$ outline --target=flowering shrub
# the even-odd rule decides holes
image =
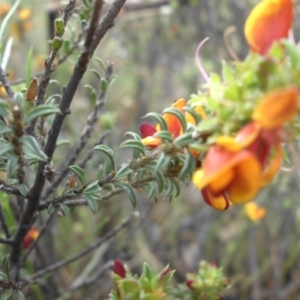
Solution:
[[[0,237],[0,243],[7,246],[0,274],[0,285],[1,299],[24,299],[23,290],[41,280],[46,275],[94,251],[138,218],[137,212],[78,253],[33,272],[24,263],[56,215],[63,217],[69,214],[72,207],[86,205],[95,215],[102,200],[108,199],[125,192],[135,210],[138,201],[137,192],[145,191],[150,199],[156,200],[161,193],[169,200],[180,195],[182,183],[187,184],[192,183],[207,204],[217,210],[223,211],[234,205],[247,203],[245,210],[248,217],[254,221],[262,220],[267,212],[252,201],[268,185],[279,171],[285,151],[283,144],[287,144],[299,138],[299,85],[300,63],[298,46],[290,35],[293,23],[293,2],[289,0],[263,0],[253,9],[245,23],[245,34],[250,50],[244,61],[223,62],[221,75],[203,73],[206,83],[197,94],[193,94],[187,99],[181,98],[160,113],[150,112],[145,117],[153,120],[154,125],[147,123],[141,124],[140,133],[127,132],[125,141],[120,145],[120,149],[130,149],[131,156],[130,161],[118,166],[114,151],[108,146],[103,144],[105,133],[80,163],[78,158],[93,132],[114,77],[112,63],[103,64],[100,59],[94,58],[101,65],[101,71],[91,69],[97,79],[97,88],[87,84],[94,107],[72,152],[68,153],[61,167],[56,171],[57,148],[61,145],[60,137],[65,119],[71,112],[71,106],[74,96],[98,45],[106,33],[111,28],[126,0],[115,0],[101,18],[103,0],[85,0],[79,8],[74,6],[76,1],[70,0],[53,23],[54,35],[51,39],[49,56],[43,62],[43,71],[37,78],[32,76],[30,65],[19,89],[14,89],[7,76],[6,69],[12,48],[13,39],[7,39],[3,34],[10,19],[18,12],[15,22],[18,34],[31,28],[31,11],[19,8],[20,0],[11,6],[0,4],[0,17],[3,21],[0,26],[0,170],[5,174],[0,180],[0,190],[6,195],[16,196],[17,209],[12,226],[7,226],[6,217],[0,210],[0,221],[5,237]],[[222,270],[213,265],[201,262],[197,273],[188,273],[186,283],[173,288],[169,284],[174,272],[167,267],[156,274],[146,262],[140,275],[135,275],[118,259],[113,265],[114,270],[112,276],[114,287],[109,296],[111,300],[136,299],[222,299],[223,290],[228,286],[229,280],[223,276]],[[69,80],[59,94],[47,95],[53,74],[76,50],[80,50]],[[90,174],[86,166],[95,153],[105,158],[100,171],[96,174]],[[75,34],[66,35],[69,19],[74,16],[81,21],[82,32],[75,40]],[[100,271],[86,280],[78,279],[69,289],[76,290],[98,280]],[[38,226],[37,218],[41,211],[46,211],[49,215],[42,228]],[[28,55],[29,63],[32,58],[32,50]],[[109,263],[102,272],[112,267]],[[68,175],[67,187],[63,182]]]

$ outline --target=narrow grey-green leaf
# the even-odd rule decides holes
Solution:
[[[165,182],[164,182],[165,180],[163,175],[162,172],[158,171],[156,171],[148,166],[146,166],[146,170],[153,175],[153,176],[156,180],[158,185],[158,190],[160,194],[163,191]]]
[[[115,186],[122,188],[127,194],[134,208],[136,207],[137,203],[137,198],[136,193],[134,189],[130,184],[118,181],[118,182],[113,183],[115,184]]]
[[[94,146],[94,150],[99,151],[103,153],[108,156],[108,157],[110,160],[112,167],[113,170],[115,170],[114,153],[112,149],[105,145],[99,145],[95,147]]]
[[[184,149],[185,157],[183,165],[178,176],[178,177],[183,179],[187,176],[189,175],[194,171],[195,167],[195,158],[191,155],[187,149]]]
[[[84,189],[83,194],[93,194],[98,193],[102,190],[101,189],[98,183],[98,179],[97,181],[95,181],[91,183]]]
[[[170,178],[170,181],[174,186],[176,190],[175,197],[178,197],[180,194],[180,186],[178,182],[173,178]]]
[[[29,136],[24,136],[20,139],[23,144],[23,149],[25,161],[26,160],[30,163],[37,161],[47,161],[48,157],[46,155],[42,150],[39,143],[38,144],[37,140],[32,136],[27,135]]]
[[[3,156],[4,154],[9,152],[13,150],[13,146],[12,145],[8,143],[4,143],[0,142],[0,156]]]
[[[179,145],[177,146],[182,146],[187,145],[194,142],[194,138],[193,140],[192,135],[191,133],[185,133],[179,136],[174,140],[174,144]]]
[[[52,202],[48,207],[48,214],[50,215],[55,212],[55,207]]]
[[[115,178],[117,181],[121,179],[127,175],[133,172],[132,169],[130,169],[128,164],[123,164],[120,169],[119,168],[115,175]]]
[[[133,132],[126,132],[125,137],[131,137],[135,140],[136,140],[140,141],[141,139],[141,138],[137,133]]]
[[[140,141],[136,140],[128,140],[124,142],[120,145],[120,148],[132,148],[134,150],[135,148],[138,152],[139,153],[143,153],[141,154],[145,155],[145,150],[144,146]]]
[[[28,193],[28,189],[26,185],[27,184],[20,184],[19,186],[19,190],[22,196],[26,197]]]
[[[0,279],[7,280],[8,279],[7,275],[2,272],[0,272]]]
[[[186,112],[191,114],[194,118],[195,119],[195,123],[197,124],[203,119],[201,115],[196,112],[192,107],[188,106],[185,109]]]
[[[149,200],[155,197],[156,197],[159,192],[158,191],[158,186],[156,182],[154,182],[150,183],[150,185],[151,187],[148,194],[147,200]]]
[[[7,102],[8,101],[6,101],[2,99],[0,99],[0,115],[4,117],[6,117],[9,113],[9,106]]]
[[[8,160],[6,166],[6,170],[8,178],[15,178],[17,169],[18,169],[18,157],[14,155],[11,155]]]
[[[5,256],[2,261],[2,267],[5,274],[9,279],[9,254]]]
[[[187,125],[186,122],[184,114],[178,109],[172,108],[168,108],[163,111],[164,114],[170,114],[176,117],[180,122],[182,127],[182,131],[185,132],[186,130]]]
[[[61,113],[61,112],[58,106],[49,104],[44,104],[35,107],[31,109],[29,113],[24,117],[24,123],[26,124],[35,119],[39,117],[44,117],[52,114]]]
[[[76,165],[72,165],[68,167],[70,168],[68,169],[72,170],[79,179],[80,180],[82,185],[84,185],[86,181],[86,175],[84,170],[78,166]]]
[[[0,135],[7,133],[12,132],[12,129],[7,126],[1,119],[0,122]]]
[[[89,70],[96,76],[99,81],[101,81],[101,76],[99,72],[97,71],[99,70],[93,69]]]
[[[168,130],[168,127],[166,122],[164,118],[159,114],[154,112],[149,112],[151,113],[146,114],[144,118],[149,117],[153,118],[157,121],[161,128],[161,130]]]
[[[68,214],[70,210],[68,206],[63,203],[59,203],[59,205],[63,213],[63,215],[67,215]]]
[[[84,199],[88,202],[87,203],[91,209],[94,214],[95,214],[98,208],[98,205],[96,201],[93,197],[92,195],[88,194],[83,194]]]
[[[173,138],[169,131],[165,130],[163,130],[156,132],[154,135],[154,137],[158,137],[163,139],[164,141],[168,141],[172,142],[173,140]]]
[[[16,297],[17,300],[26,300],[24,295],[20,290],[16,290],[14,293]]]

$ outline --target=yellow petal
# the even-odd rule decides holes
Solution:
[[[192,176],[192,181],[196,188],[201,190],[203,187],[202,183],[204,178],[204,173],[202,169],[199,169],[195,171]]]
[[[241,143],[237,143],[234,137],[228,136],[221,136],[217,138],[215,143],[220,146],[224,148],[225,148],[230,151],[235,152],[239,151],[243,149],[243,145]]]
[[[253,199],[258,193],[260,189],[261,183],[260,181],[262,172],[261,165],[258,160],[254,155],[249,155],[248,157],[235,166],[234,170],[235,174],[231,184],[228,188],[229,199],[232,203],[237,204],[247,202]]]
[[[258,221],[264,218],[265,218],[267,212],[265,208],[263,207],[258,206],[255,202],[250,202],[245,205],[245,210],[246,214],[249,218],[250,220],[254,221]]]
[[[161,144],[161,139],[156,137],[150,136],[147,137],[142,139],[141,138],[141,143],[142,141],[143,145],[147,146],[151,146],[155,147]]]
[[[268,93],[259,103],[255,109],[252,116],[253,120],[259,124],[261,128],[266,129],[273,129],[277,127],[281,126],[285,123],[292,120],[295,116],[297,112],[298,106],[298,96],[299,94],[297,88],[286,88],[284,89],[278,89]]]

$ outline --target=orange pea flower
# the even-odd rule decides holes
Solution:
[[[222,136],[216,139],[216,144],[210,148],[207,154],[202,168],[194,172],[192,180],[197,188],[201,189],[205,201],[210,205],[217,209],[226,209],[231,201],[233,204],[243,203],[249,201],[265,186],[271,181],[278,171],[280,167],[282,152],[281,143],[285,137],[285,132],[282,126],[293,119],[297,113],[299,93],[297,89],[291,87],[273,91],[269,93],[262,99],[254,110],[252,117],[253,121],[248,123],[239,131],[235,137],[229,136]]]
[[[38,237],[40,233],[34,226],[32,226],[28,233],[26,235],[23,241],[23,248],[26,249],[30,248],[30,247],[32,244]]]
[[[142,124],[140,127],[141,134],[142,138],[142,143],[146,146],[150,146],[148,147],[154,148],[160,145],[161,143],[161,138],[154,137],[153,135],[157,132],[161,131],[160,125],[159,124],[155,127],[149,124]],[[177,117],[172,114],[167,113],[163,115],[163,117],[167,124],[167,128],[171,135],[175,138],[179,136],[181,131],[181,124]],[[172,105],[172,108],[178,109],[183,112],[183,109],[186,105],[186,100],[182,98],[181,98]]]
[[[245,205],[245,212],[249,219],[255,222],[260,220],[264,219],[267,213],[267,211],[265,208],[258,205],[254,202],[250,202]]]
[[[295,87],[284,88],[275,90],[268,93],[259,103],[255,109],[252,115],[252,119],[258,123],[262,129],[266,129],[268,130],[280,127],[285,123],[291,121],[295,117],[298,108],[299,92]]]
[[[263,0],[258,4],[256,5],[249,15],[246,21],[244,30],[246,39],[250,47],[253,51],[263,55],[267,54],[269,50],[274,42],[284,38],[288,37],[289,30],[291,29],[293,21],[293,4],[292,0]]]
[[[255,155],[250,151],[245,149],[240,151],[234,152],[218,145],[214,145],[209,150],[207,154],[202,168],[194,172],[192,179],[193,182],[197,188],[202,190],[206,188],[209,196],[215,204],[211,205],[215,208],[220,209],[217,204],[220,199],[214,200],[213,197],[218,197],[223,196],[223,202],[222,207],[228,207],[229,201],[235,204],[243,203],[251,200],[260,190],[260,177],[262,170],[261,165]]]

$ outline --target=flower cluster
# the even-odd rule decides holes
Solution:
[[[176,150],[180,153],[186,153],[183,148],[187,149],[189,154],[194,157],[194,170],[191,175],[191,179],[196,188],[200,190],[206,203],[218,210],[226,210],[230,205],[250,202],[274,177],[280,168],[283,150],[282,143],[287,142],[291,137],[291,131],[286,128],[294,121],[298,111],[299,99],[298,68],[292,76],[286,70],[287,78],[279,68],[288,68],[291,64],[291,57],[300,56],[293,49],[294,42],[283,42],[289,35],[293,22],[293,4],[291,0],[263,0],[253,9],[245,23],[245,33],[246,39],[252,51],[244,63],[236,64],[236,70],[226,69],[227,75],[233,87],[225,88],[229,84],[216,81],[212,78],[208,85],[208,94],[202,94],[198,97],[201,101],[192,100],[188,102],[181,98],[172,105],[162,116],[166,128],[173,140],[167,142],[176,142],[185,133],[184,124],[189,128],[193,140]],[[155,127],[149,124],[142,124],[140,128],[142,138],[140,143],[152,150],[164,145],[165,141],[159,136],[162,129],[160,123]],[[280,45],[280,54],[276,53],[274,58],[270,53],[276,45]],[[242,78],[239,86],[235,82],[234,76],[241,77],[242,73]],[[180,119],[174,109],[184,116],[184,120]],[[249,73],[248,68],[253,64],[253,72]],[[208,114],[204,111],[203,107],[207,107]],[[259,86],[256,91],[252,86]],[[215,126],[206,128],[207,124]],[[236,117],[236,112],[241,114]],[[226,125],[231,122],[232,126]]]

